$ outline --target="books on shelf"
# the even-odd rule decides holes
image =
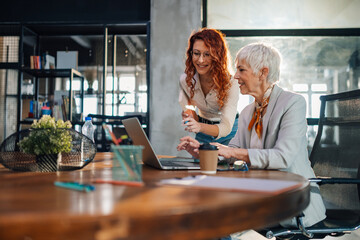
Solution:
[[[35,68],[34,65],[34,56],[30,56],[30,69],[34,69]]]
[[[30,69],[54,69],[55,67],[55,57],[52,56],[47,54],[42,55],[44,56],[30,56]]]
[[[39,56],[30,56],[30,68],[33,69],[41,69],[41,57]]]
[[[69,120],[69,99],[68,95],[62,95],[62,104],[61,104],[63,119],[64,121]],[[77,111],[77,107],[75,98],[72,98],[72,120],[75,121],[81,121],[82,117],[82,113],[78,113]]]
[[[61,106],[62,108],[62,112],[64,121],[65,121],[69,120],[68,116],[69,110],[68,112],[69,108],[69,97],[65,95],[62,95],[62,98],[63,102]]]

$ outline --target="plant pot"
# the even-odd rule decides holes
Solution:
[[[91,163],[95,156],[96,152],[96,145],[87,137],[71,128],[59,129],[49,134],[49,129],[26,129],[12,134],[4,140],[0,147],[0,164],[11,170],[16,171],[44,172],[69,171],[80,169]],[[61,154],[36,154],[34,150],[40,153],[56,148]],[[48,136],[55,136],[51,142]]]
[[[90,87],[87,89],[87,94],[93,94],[94,93],[94,89]]]
[[[62,158],[62,154],[60,153],[56,154],[51,154],[37,155],[36,157],[36,161],[38,169],[38,171],[43,172],[53,172],[58,170],[59,163],[60,163]]]

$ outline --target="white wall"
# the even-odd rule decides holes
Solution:
[[[150,139],[157,154],[174,155],[188,155],[184,152],[181,153],[177,152],[176,147],[179,142],[179,138],[188,134],[181,125],[181,109],[178,103],[179,82],[179,77],[184,71],[185,54],[188,38],[193,30],[198,30],[201,26],[201,0],[151,0],[151,9],[150,68]]]

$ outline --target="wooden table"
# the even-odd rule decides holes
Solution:
[[[98,153],[93,162],[81,170],[76,171],[52,173],[13,172],[0,167],[0,239],[34,239],[84,239],[88,240],[127,239],[208,239],[224,236],[234,232],[249,229],[259,229],[296,215],[304,209],[309,203],[309,185],[306,179],[290,173],[277,171],[251,170],[247,172],[218,172],[216,176],[293,180],[301,183],[298,188],[275,195],[261,193],[237,192],[195,189],[183,187],[159,186],[155,184],[161,179],[180,177],[199,174],[199,172],[177,171],[163,171],[143,166],[143,179],[146,187],[138,187],[118,186],[107,184],[95,184],[97,190],[88,193],[65,189],[54,186],[54,181],[74,181],[89,183],[98,178],[110,179],[112,175],[112,153]]]

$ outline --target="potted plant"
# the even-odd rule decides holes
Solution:
[[[30,132],[28,136],[23,138],[19,143],[20,150],[25,153],[30,154],[36,155],[36,160],[38,165],[40,169],[44,169],[44,171],[55,171],[58,169],[58,165],[61,161],[61,153],[67,153],[71,151],[72,147],[72,138],[70,134],[67,129],[72,127],[70,121],[65,122],[62,120],[55,121],[55,118],[53,118],[49,115],[44,115],[39,121],[35,120],[31,126]]]

